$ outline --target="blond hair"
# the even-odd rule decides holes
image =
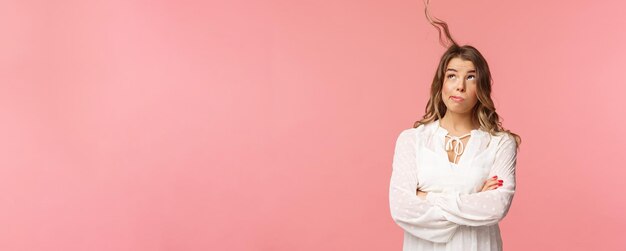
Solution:
[[[430,97],[425,109],[425,113],[422,119],[417,120],[412,127],[416,128],[421,124],[426,124],[441,118],[445,115],[447,108],[443,102],[442,97],[443,80],[445,74],[445,70],[450,60],[454,58],[471,61],[474,65],[476,69],[477,89],[477,95],[478,101],[472,110],[472,118],[474,124],[479,124],[482,130],[486,131],[492,135],[498,134],[502,132],[506,132],[514,138],[518,147],[521,143],[521,137],[509,130],[504,129],[498,115],[493,101],[491,97],[492,83],[492,79],[488,64],[486,60],[478,50],[472,46],[468,45],[459,46],[452,38],[447,25],[445,22],[433,17],[429,14],[428,7],[429,0],[425,0],[426,7],[425,12],[427,18],[432,25],[438,30],[440,43],[448,48],[441,58],[435,75],[431,84]],[[448,41],[448,46],[444,41],[442,34],[442,29]]]

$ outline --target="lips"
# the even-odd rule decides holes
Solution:
[[[450,96],[451,99],[458,102],[462,102],[464,99],[460,97],[456,96]]]

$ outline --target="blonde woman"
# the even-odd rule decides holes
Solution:
[[[516,185],[515,170],[518,148],[522,141],[518,135],[503,128],[491,98],[491,88],[492,80],[487,62],[477,49],[469,45],[460,46],[451,38],[446,24],[438,19],[434,20],[428,13],[428,2],[426,2],[426,16],[440,32],[442,28],[451,44],[441,58],[430,89],[430,96],[423,118],[415,122],[412,128],[403,130],[396,140],[389,191],[389,204],[392,218],[396,224],[404,230],[403,251],[448,250],[502,250],[503,245],[498,224],[505,217],[512,203]]]

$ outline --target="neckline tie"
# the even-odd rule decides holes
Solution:
[[[463,153],[464,149],[464,145],[461,139],[471,135],[471,133],[469,133],[459,137],[456,136],[446,135],[445,136],[451,139],[446,142],[445,150],[448,151],[454,149],[455,157],[454,156],[454,161],[453,163],[457,164],[457,157]],[[453,145],[454,142],[454,147]]]

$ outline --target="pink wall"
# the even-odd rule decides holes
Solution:
[[[432,74],[444,49],[438,44],[436,31],[424,18],[422,1],[301,1],[281,0],[259,1],[8,1],[0,2],[0,186],[0,250],[401,250],[402,232],[389,216],[388,193],[393,145],[398,134],[422,115]],[[518,161],[518,189],[511,211],[501,224],[506,250],[623,250],[626,204],[623,185],[626,136],[624,114],[626,37],[623,1],[432,1],[433,15],[448,21],[456,40],[476,46],[487,58],[494,76],[494,98],[505,127],[524,137]]]

